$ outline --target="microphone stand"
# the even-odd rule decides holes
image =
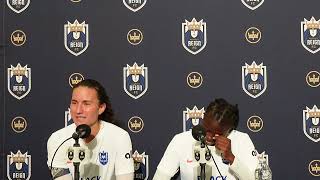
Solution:
[[[199,163],[200,165],[200,169],[201,167],[200,172],[200,178],[201,180],[205,180],[206,179],[205,170],[206,163]],[[205,143],[203,142],[201,142],[201,148],[205,148]]]
[[[74,180],[79,180],[80,176],[80,169],[79,171],[80,162],[73,162],[74,168]],[[79,138],[73,138],[75,139],[75,143],[74,143],[73,147],[79,148],[80,146],[79,142]],[[79,156],[79,154],[75,154],[78,156]]]

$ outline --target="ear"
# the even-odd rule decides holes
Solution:
[[[104,103],[102,104],[100,104],[99,107],[99,115],[100,115],[104,112],[106,108],[106,104]]]

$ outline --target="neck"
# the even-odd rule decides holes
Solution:
[[[88,143],[92,141],[96,136],[98,133],[100,129],[101,123],[100,121],[96,121],[98,122],[96,123],[91,126],[90,125],[91,131],[91,133],[89,137],[85,138],[85,142]]]

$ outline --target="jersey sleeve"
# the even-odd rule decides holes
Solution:
[[[230,167],[230,168],[240,180],[254,180],[254,173],[256,168],[258,164],[258,160],[254,153],[252,153],[256,150],[250,138],[247,134],[242,134],[244,135],[239,137],[242,137],[236,140],[238,144],[233,153],[234,153],[235,157],[234,161]]]
[[[128,133],[126,131],[125,133],[121,135],[119,140],[117,142],[117,146],[118,146],[116,154],[115,167],[115,174],[116,176],[133,173],[134,171],[134,166],[133,159],[131,154],[132,150],[132,145],[130,137]]]
[[[178,170],[178,169],[180,165],[179,153],[177,151],[178,146],[179,146],[178,142],[180,142],[176,139],[178,139],[177,134],[171,141],[168,146],[157,168],[157,170],[156,174],[161,174],[164,176],[168,177],[173,177]],[[156,177],[157,176],[153,177],[156,178]]]
[[[57,137],[57,136],[54,132],[49,138],[47,142],[47,163],[47,164],[50,169],[52,159],[54,154],[58,147],[63,141],[65,139],[61,139],[61,137]],[[59,150],[57,152],[55,156],[53,161],[52,166],[56,168],[61,168],[68,169],[67,162],[67,156],[66,152],[67,152],[64,146],[61,146]]]

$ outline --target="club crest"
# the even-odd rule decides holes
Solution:
[[[206,26],[206,22],[202,21],[204,20],[197,21],[194,17],[191,22],[190,22],[186,20],[184,21],[186,22],[182,23],[182,44],[185,49],[189,52],[195,55],[196,54],[203,50],[205,48],[207,41]]]
[[[73,24],[68,21],[64,26],[64,44],[66,49],[72,54],[76,56],[80,55],[81,54],[88,48],[89,42],[89,32],[88,30],[89,26],[84,21],[80,24],[76,19]]]
[[[241,0],[242,3],[248,8],[252,10],[254,10],[261,6],[263,4],[264,0]]]
[[[103,152],[99,152],[99,161],[102,165],[106,165],[108,162],[108,152],[102,151]]]
[[[23,67],[22,67],[19,62],[16,67],[12,66],[12,64],[10,68],[8,68],[8,75],[7,73],[8,79],[8,90],[11,95],[17,99],[21,100],[23,98],[30,92],[31,88],[31,68],[27,67],[27,65]]]
[[[146,153],[144,151],[141,155],[137,150],[132,154],[133,161],[134,159],[134,171],[135,169],[134,176],[134,180],[146,180],[148,179],[149,171],[149,162],[148,155],[144,154]]]
[[[310,21],[304,18],[304,21],[301,22],[301,42],[303,47],[310,52],[314,54],[315,53],[317,53],[320,49],[320,20],[316,20],[313,16],[310,20]]]
[[[134,12],[136,12],[142,8],[143,8],[146,3],[147,0],[123,0],[124,5],[130,10]]]
[[[242,87],[245,92],[250,96],[253,98],[257,98],[258,97],[265,92],[265,91],[267,87],[267,77],[266,66],[263,66],[263,62],[259,65],[256,64],[254,60],[253,63],[250,65],[249,66],[246,62],[244,67],[243,65],[242,68]]]
[[[30,2],[30,0],[7,0],[7,3],[8,7],[16,13],[20,13],[24,11],[29,6]]]
[[[320,125],[319,121],[320,115],[320,111],[317,107],[315,104],[312,109],[309,109],[307,106],[305,110],[303,110],[303,130],[305,135],[311,140],[315,142],[319,142],[320,140]]]
[[[183,131],[187,131],[191,129],[195,126],[201,124],[204,116],[204,111],[205,113],[204,107],[200,109],[197,108],[197,106],[194,106],[191,110],[187,107],[185,111],[183,111]]]
[[[148,88],[148,68],[143,65],[145,64],[143,64],[140,66],[138,66],[136,62],[132,65],[134,66],[131,66],[127,64],[127,67],[124,67],[123,70],[123,75],[124,89],[127,94],[131,97],[135,99],[137,99],[144,95]]]
[[[29,154],[27,152],[23,154],[22,154],[20,150],[18,150],[17,153],[12,153],[11,151],[10,155],[7,155],[7,178],[10,180],[29,180],[31,176],[31,155],[27,155]]]

